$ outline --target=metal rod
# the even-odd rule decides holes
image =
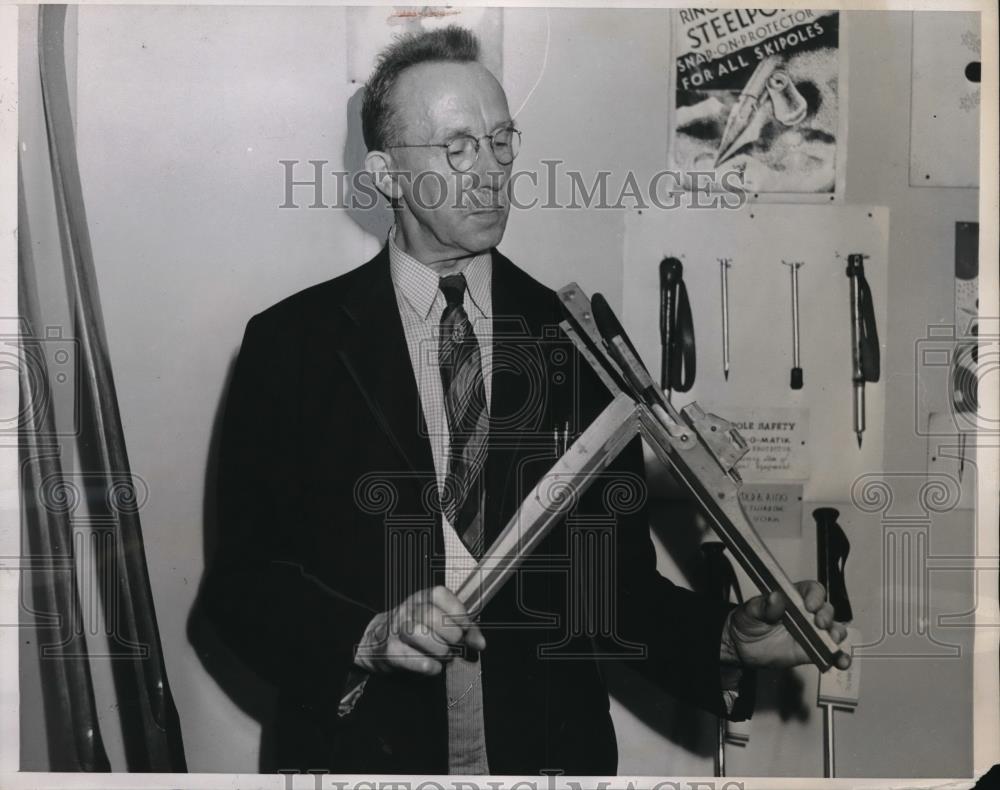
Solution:
[[[728,292],[728,270],[731,266],[731,258],[720,258],[721,293],[722,311],[723,368],[725,380],[728,380],[730,367],[729,311]]]
[[[675,302],[676,289],[673,283],[664,283],[665,278],[663,274],[663,266],[661,262],[660,309],[661,351],[661,367],[660,388],[669,394],[672,388],[670,379],[671,363],[671,341],[674,324]]]
[[[824,778],[835,778],[834,706],[827,704],[823,704],[824,732]]]
[[[798,270],[803,266],[803,262],[790,262],[782,261],[783,264],[789,267],[791,283],[792,315],[793,367],[791,373],[791,388],[797,390],[802,388],[803,380],[800,353],[800,320],[798,274]]]
[[[635,402],[627,395],[619,394],[589,426],[527,496],[476,566],[468,575],[455,594],[472,616],[477,616],[549,531],[572,507],[596,479],[599,473],[615,460],[618,454],[636,435]]]
[[[792,274],[792,278],[793,327],[793,361],[795,367],[799,367],[800,359],[799,317],[798,300],[798,279],[797,277],[798,265],[793,265],[791,270]]]
[[[859,449],[862,445],[863,434],[866,428],[865,395],[865,388],[864,381],[855,380],[853,387],[854,398],[855,431],[857,438]]]
[[[755,530],[739,499],[739,482],[735,470],[725,470],[703,441],[699,440],[678,411],[667,401],[639,360],[631,356],[621,336],[615,337],[612,344],[606,344],[594,318],[591,302],[576,284],[570,284],[558,292],[575,332],[570,337],[578,347],[587,351],[618,392],[627,392],[644,406],[636,411],[641,432],[656,456],[672,471],[678,483],[689,490],[713,528],[754,584],[765,594],[779,588],[789,604],[782,621],[813,662],[824,672],[840,660],[841,650],[826,631],[819,628],[805,608],[802,597]],[[647,397],[657,396],[651,405]]]
[[[133,771],[184,772],[186,768],[178,714],[168,685],[137,508],[128,506],[136,501],[102,314],[77,158],[65,57],[65,5],[41,5],[39,12],[38,37],[40,81],[64,269],[75,323],[76,338],[85,370],[81,391],[87,436],[78,444],[88,454],[85,463],[101,476],[109,499],[116,499],[123,506],[111,508],[116,530],[113,552],[117,577],[109,592],[115,599],[105,598],[105,612],[118,612],[117,627],[111,637],[129,651],[112,664],[128,768]]]
[[[570,511],[603,471],[637,434],[636,412],[639,408],[630,396],[619,392],[615,398],[563,454],[533,488],[473,569],[468,573],[455,594],[471,616],[478,617],[486,605],[513,575],[555,525]],[[340,700],[338,715],[342,717],[350,713],[362,696],[370,676],[362,672],[353,681]],[[568,423],[563,439],[568,441]]]
[[[860,450],[865,429],[865,379],[863,367],[861,346],[863,334],[862,321],[861,290],[859,286],[856,265],[860,265],[861,255],[849,255],[848,275],[850,283],[850,308],[851,326],[854,429]]]
[[[18,281],[19,311],[22,317],[20,388],[20,463],[28,551],[22,553],[39,565],[21,576],[22,587],[28,573],[41,581],[33,586],[43,613],[56,616],[61,627],[59,644],[37,640],[43,696],[47,713],[46,735],[53,771],[106,772],[111,770],[100,732],[78,589],[72,525],[67,508],[51,506],[52,492],[65,488],[48,368],[40,337],[42,326],[29,227],[20,168],[18,172]]]

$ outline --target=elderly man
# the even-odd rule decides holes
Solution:
[[[351,773],[614,774],[618,754],[599,662],[626,659],[670,692],[720,714],[746,715],[747,690],[741,666],[791,666],[806,659],[780,623],[783,601],[758,597],[737,608],[704,599],[658,576],[644,507],[641,448],[637,439],[566,523],[559,525],[474,623],[453,592],[557,456],[563,436],[583,431],[609,396],[556,329],[560,316],[556,297],[497,251],[508,219],[508,177],[521,140],[502,88],[478,59],[478,43],[466,30],[449,29],[403,38],[384,52],[366,88],[363,111],[367,171],[394,208],[395,224],[381,253],[357,269],[288,298],[250,320],[234,374],[223,426],[219,499],[223,538],[205,593],[209,609],[237,653],[279,688],[275,768]],[[805,583],[802,592],[817,625],[844,639],[819,584]]]

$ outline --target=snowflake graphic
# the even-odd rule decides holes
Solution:
[[[971,31],[967,31],[962,34],[961,41],[964,46],[969,49],[977,55],[981,54],[981,36],[976,34]]]
[[[961,110],[968,112],[978,109],[980,105],[980,91],[975,91],[975,92],[963,95],[959,100],[959,105]]]

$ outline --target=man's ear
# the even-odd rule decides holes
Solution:
[[[370,175],[375,186],[388,200],[393,201],[399,200],[403,195],[396,176],[393,171],[394,165],[392,156],[382,151],[369,151],[365,158],[365,168]]]

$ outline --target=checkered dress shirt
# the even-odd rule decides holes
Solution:
[[[448,471],[449,432],[439,365],[439,328],[446,301],[439,287],[439,275],[400,249],[394,241],[395,230],[389,234],[389,252],[391,276],[430,443],[439,490],[443,487]],[[446,672],[449,736],[449,771],[453,774],[484,775],[489,773],[486,757],[480,663],[467,661],[460,656],[448,663]],[[473,257],[463,270],[467,283],[463,305],[479,344],[487,405],[491,397],[492,348],[491,255],[485,253]],[[445,586],[454,592],[458,589],[476,563],[447,517],[441,514],[445,553]]]

